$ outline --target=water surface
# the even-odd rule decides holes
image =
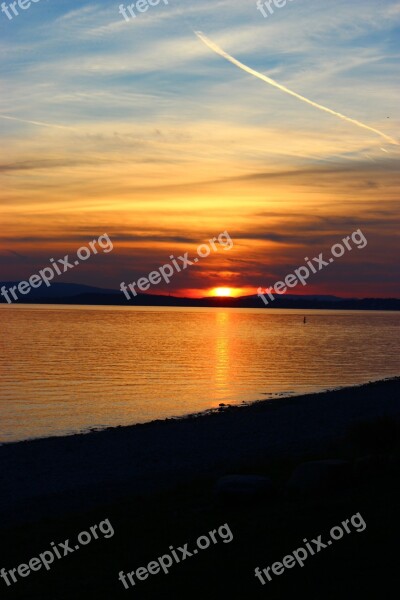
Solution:
[[[307,311],[307,325],[303,324],[304,311],[290,310],[139,307],[98,307],[27,305],[0,305],[0,442],[86,431],[91,428],[129,424],[182,415],[217,407],[220,403],[233,404],[366,382],[400,373],[400,313],[353,311]]]

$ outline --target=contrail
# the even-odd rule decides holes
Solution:
[[[217,54],[221,56],[244,71],[256,77],[286,93],[318,109],[333,115],[352,124],[375,133],[379,135],[394,145],[400,145],[398,141],[382,132],[359,121],[346,116],[329,108],[319,104],[291,90],[283,85],[251,68],[231,56],[201,32],[199,30],[194,32],[201,41],[208,47]]]
[[[44,127],[57,128],[62,129],[73,130],[76,128],[71,127],[53,124],[37,121],[27,120],[9,116],[1,115],[0,114],[0,118],[10,120],[31,124]]]

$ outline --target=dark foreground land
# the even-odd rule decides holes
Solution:
[[[109,518],[115,534],[107,539],[103,535],[51,564],[50,571],[41,568],[9,586],[0,578],[0,598],[57,600],[93,598],[187,599],[308,598],[398,598],[399,516],[400,491],[398,486],[400,395],[400,378],[326,393],[266,402],[201,417],[106,430],[90,434],[0,446],[0,503],[2,522],[0,532],[0,568],[12,569],[51,548],[50,544],[70,540],[73,549],[79,533]],[[150,575],[126,591],[117,574],[133,571],[180,547],[196,548],[196,540],[227,523],[234,537],[230,543],[219,542],[170,567],[169,573]],[[350,532],[307,559],[261,585],[254,573],[255,567],[269,567],[320,535],[325,543],[330,539],[330,529],[359,513],[367,526],[363,532],[350,525]],[[291,480],[292,471],[307,461],[345,461],[324,463]],[[242,477],[229,486],[220,477],[239,473]],[[245,477],[249,474],[267,477],[259,487]]]

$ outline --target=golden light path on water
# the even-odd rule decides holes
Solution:
[[[400,373],[400,313],[358,311],[307,311],[307,323],[303,324],[304,310],[290,310],[139,307],[102,307],[26,305],[0,306],[0,442],[85,431],[93,427],[124,425],[191,413],[218,407],[219,403],[232,404],[361,383]]]

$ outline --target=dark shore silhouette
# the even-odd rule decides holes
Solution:
[[[265,308],[266,310],[275,308],[296,309],[364,310],[400,310],[400,299],[394,298],[343,298],[335,296],[317,295],[295,295],[287,294],[276,297],[274,302],[267,306],[255,295],[236,297],[216,297],[190,298],[180,297],[169,294],[139,294],[129,301],[120,291],[99,288],[77,284],[55,283],[48,288],[32,290],[28,296],[22,297],[15,304],[30,304],[34,303],[43,304],[97,305],[124,306],[161,306],[246,308]],[[8,288],[19,284],[17,282],[0,282],[0,288],[3,284]],[[0,303],[7,304],[6,299],[0,296]]]
[[[133,594],[139,598],[219,598],[224,594],[232,598],[290,598],[300,586],[309,598],[359,597],[376,598],[379,591],[386,597],[395,576],[397,535],[395,526],[399,496],[397,488],[399,450],[400,378],[294,398],[264,401],[242,408],[221,407],[221,412],[70,436],[7,444],[0,447],[1,482],[2,548],[12,548],[1,560],[7,568],[23,563],[55,541],[71,537],[93,523],[109,518],[116,535],[105,544],[90,545],[56,565],[50,572],[35,573],[6,591],[10,598],[50,599],[117,598]],[[277,561],[300,545],[304,537],[314,537],[359,511],[367,524],[366,532],[351,535],[304,566],[263,587],[254,576],[254,569]],[[119,570],[127,572],[145,564],[174,546],[183,544],[226,522],[235,534],[232,544],[218,546],[175,568],[170,574],[152,578],[127,592],[118,580]],[[311,461],[318,461],[316,473],[301,480],[300,495],[292,496],[288,487],[292,471]],[[258,498],[245,478],[251,475],[270,478],[273,493]],[[239,474],[239,490],[217,493],[225,475]],[[328,488],[321,486],[320,469],[327,477]]]

